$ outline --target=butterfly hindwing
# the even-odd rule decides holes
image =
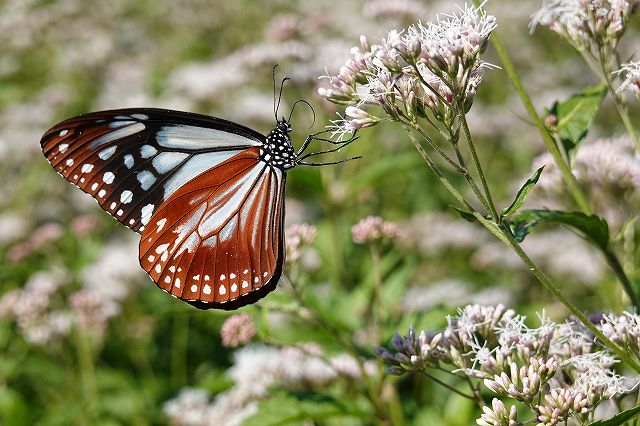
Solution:
[[[258,147],[247,149],[213,167],[178,189],[155,211],[141,236],[140,249],[140,263],[160,288],[200,308],[234,309],[253,302],[274,289],[281,273],[284,254],[282,229],[284,213],[284,192],[285,176],[283,171],[260,160]]]
[[[95,198],[103,208],[120,222],[138,232],[142,230],[160,204],[170,197],[176,190],[204,172],[249,148],[261,146],[265,138],[259,133],[238,124],[215,118],[192,113],[146,108],[105,111],[87,114],[64,121],[51,129],[42,137],[41,144],[44,154],[57,172]]]

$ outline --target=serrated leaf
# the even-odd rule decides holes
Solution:
[[[256,413],[242,422],[242,426],[274,426],[294,424],[298,424],[302,421],[309,419],[313,420],[346,417],[366,417],[366,410],[361,410],[352,400],[340,399],[327,395],[282,391],[261,402]]]
[[[564,101],[560,102],[556,101],[547,112],[546,116],[554,115],[556,119],[555,127],[557,130],[558,136],[567,154],[571,157],[573,156],[586,136],[599,110],[601,104],[606,95],[607,91],[605,84],[599,84],[599,85],[588,87],[581,92],[573,95]]]
[[[601,420],[590,423],[589,426],[618,426],[640,415],[640,406],[636,406],[636,407],[626,410],[620,413],[609,419],[605,420]]]
[[[505,222],[509,227],[514,237],[518,242],[522,242],[529,233],[537,226],[544,223],[556,223],[568,226],[581,232],[585,238],[603,250],[607,250],[609,243],[609,233],[607,221],[595,215],[588,215],[578,212],[569,212],[550,210],[523,210],[518,213]]]
[[[533,188],[538,181],[541,174],[545,166],[543,166],[538,169],[534,173],[523,185],[518,192],[512,204],[508,207],[504,209],[501,214],[501,217],[509,216],[517,212],[524,203],[529,193]]]

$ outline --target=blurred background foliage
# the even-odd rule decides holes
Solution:
[[[565,310],[544,293],[515,257],[485,232],[456,218],[448,209],[450,201],[401,132],[383,125],[362,133],[359,140],[333,158],[361,155],[365,158],[332,167],[295,169],[289,173],[287,187],[287,224],[309,222],[317,228],[317,240],[302,251],[275,293],[242,311],[250,313],[257,332],[255,343],[239,350],[222,346],[220,330],[229,313],[197,310],[160,292],[137,265],[137,237],[99,210],[95,202],[57,177],[39,151],[39,139],[47,128],[68,117],[94,110],[140,106],[187,110],[227,118],[266,133],[273,127],[272,66],[279,64],[279,75],[292,77],[285,87],[281,115],[298,99],[309,100],[316,113],[315,125],[310,111],[299,105],[292,119],[295,144],[335,119],[336,108],[316,95],[320,75],[338,70],[362,33],[372,39],[454,7],[450,1],[210,1],[200,0],[158,1],[0,0],[0,363],[0,423],[8,425],[131,424],[375,424],[383,421],[420,425],[468,425],[478,416],[473,404],[419,377],[383,381],[384,369],[369,350],[410,325],[433,330],[445,325],[445,316],[464,303],[506,304],[530,315],[544,308],[552,318],[563,319]],[[544,148],[501,69],[487,72],[469,118],[496,197],[506,206]],[[497,17],[499,30],[539,111],[596,81],[576,53],[544,28],[529,35],[528,18],[539,5],[537,1],[490,0],[485,7]],[[589,245],[564,229],[551,230],[529,237],[524,246],[582,309],[592,312],[620,308],[620,293],[602,259]],[[371,301],[376,270],[369,249],[352,241],[351,226],[367,215],[379,215],[398,224],[402,237],[379,247],[383,285],[383,330],[372,330]],[[339,374],[301,363],[302,372],[284,374],[288,380],[272,381],[244,402],[226,398],[234,388],[260,386],[238,368],[252,369],[246,358],[254,355],[255,375],[277,374],[265,367],[264,358],[281,357],[285,370],[312,356],[332,359],[348,352],[352,372]],[[620,131],[613,106],[605,101],[586,144]],[[382,414],[365,390],[368,380],[378,384],[390,410]],[[637,21],[624,40],[638,41]],[[626,214],[635,215],[638,200],[631,197]],[[490,47],[486,60],[498,63]]]

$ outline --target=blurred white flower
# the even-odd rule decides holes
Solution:
[[[118,302],[122,302],[131,292],[137,281],[142,282],[143,273],[138,264],[138,239],[130,235],[126,240],[114,240],[105,244],[93,263],[89,265],[82,271],[81,278],[83,288],[104,298]]]
[[[630,137],[626,135],[618,137],[597,140],[583,144],[577,152],[573,162],[572,171],[579,185],[584,188],[595,213],[605,218],[613,232],[620,229],[623,224],[635,216],[640,208],[640,155]],[[529,205],[536,205],[552,208],[568,208],[562,200],[566,200],[566,189],[559,170],[549,154],[545,153],[536,158],[532,165],[533,171],[543,165],[547,165],[530,197]]]
[[[622,64],[621,69],[614,72],[625,78],[617,90],[617,92],[621,92],[625,90],[629,90],[630,92],[634,93],[636,97],[640,98],[640,61],[639,61]]]
[[[592,49],[605,44],[613,49],[624,32],[631,16],[640,3],[636,0],[544,0],[540,10],[533,14],[530,24],[531,31],[535,30],[536,26],[541,25],[548,27],[568,40],[578,49]]]

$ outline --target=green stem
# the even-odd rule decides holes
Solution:
[[[640,307],[640,301],[637,296],[635,292],[634,287],[624,271],[622,266],[614,252],[610,249],[608,249],[603,251],[606,259],[609,265],[616,275],[618,279],[622,284],[624,289],[632,303],[636,308]]]
[[[380,264],[380,253],[378,247],[373,243],[369,245],[372,261],[372,270],[374,281],[374,297],[373,306],[375,331],[377,338],[376,340],[379,345],[382,338],[382,298],[381,294],[382,286],[382,280]]]
[[[491,215],[496,223],[499,223],[500,219],[498,214],[489,188],[484,174],[483,169],[476,152],[474,144],[466,118],[466,117],[458,102],[458,111],[459,115],[465,135],[465,138],[468,144],[476,170],[480,178],[483,189],[489,206]]]
[[[474,401],[477,402],[474,397],[475,396],[468,395],[443,381],[430,374],[425,371],[420,370],[420,372],[434,382],[463,397]]]
[[[613,82],[611,78],[611,70],[607,68],[605,55],[601,52],[599,52],[598,58],[602,72],[603,81],[612,96],[614,104],[621,119],[626,129],[637,148],[640,152],[640,140],[630,119],[623,104],[621,99],[617,94],[615,89],[613,86]]]
[[[187,350],[188,342],[189,320],[188,315],[175,315],[173,318],[173,327],[171,341],[171,382],[174,387],[180,387],[185,385],[187,381],[187,372],[186,368],[187,364]]]
[[[609,339],[570,301],[566,297],[535,264],[528,256],[506,228],[501,230],[504,238],[515,252],[528,267],[541,284],[550,292],[562,303],[566,306],[569,311],[606,346],[618,356],[621,360],[627,364],[637,372],[640,373],[640,365],[628,356],[624,349]]]
[[[470,174],[463,157],[459,149],[458,142],[453,136],[448,136],[453,146],[460,164],[459,165],[454,163],[456,172],[460,173],[466,180],[478,199],[486,210],[490,212],[490,208],[489,204]],[[435,144],[423,128],[415,123],[405,123],[420,133],[430,145],[432,148]]]
[[[79,370],[82,385],[83,397],[86,402],[86,411],[91,419],[97,408],[98,394],[95,373],[95,369],[93,352],[90,340],[91,336],[85,333],[76,332],[76,342],[78,358]]]
[[[437,167],[419,142],[412,133],[410,128],[404,125],[404,128],[410,139],[427,164],[445,187],[460,204],[468,210],[473,212],[475,210],[453,186]]]
[[[538,114],[530,98],[517,74],[505,47],[498,35],[494,32],[491,38],[494,47],[502,63],[504,69],[520,98],[532,121],[538,130],[547,148],[551,154],[564,179],[569,191],[583,213],[590,215],[591,211],[584,195],[571,172],[569,165],[565,162],[563,157],[558,148],[554,139],[545,126],[543,121]]]

